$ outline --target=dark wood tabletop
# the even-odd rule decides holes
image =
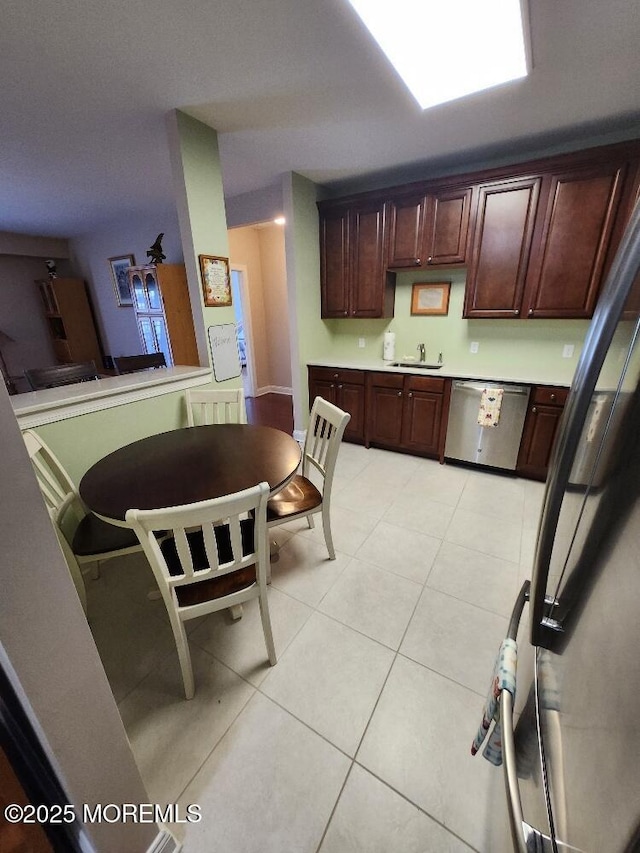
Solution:
[[[224,424],[178,429],[144,438],[117,450],[95,463],[83,476],[79,486],[80,495],[88,508],[99,515],[115,521],[123,521],[128,509],[152,509],[181,505],[214,498],[233,493],[265,481],[269,484],[272,494],[278,491],[294,474],[301,458],[300,446],[290,435],[274,428],[250,425]]]

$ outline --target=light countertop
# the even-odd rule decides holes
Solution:
[[[183,390],[189,387],[206,384],[211,381],[211,368],[181,366],[137,372],[19,394],[10,397],[13,409],[21,429],[26,429],[87,413],[133,402],[155,396]]]
[[[560,387],[569,387],[570,383],[561,381],[556,378],[534,370],[529,371],[520,369],[511,372],[508,367],[500,370],[471,370],[467,368],[445,363],[441,368],[431,369],[416,367],[395,367],[380,358],[362,362],[355,362],[344,360],[321,359],[307,361],[309,366],[384,372],[397,372],[415,375],[437,376],[445,378],[464,379],[482,381],[529,384],[536,385],[550,385]]]

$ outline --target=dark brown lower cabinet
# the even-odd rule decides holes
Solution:
[[[441,441],[444,437],[445,395],[445,380],[439,378],[404,374],[369,372],[367,376],[366,421],[365,437],[367,446],[371,444],[396,450],[401,450],[419,455],[439,456],[441,451]]]
[[[553,448],[564,406],[568,393],[568,389],[548,386],[534,386],[531,391],[529,409],[526,417],[516,470],[519,475],[545,481]]]
[[[308,371],[309,395],[309,407],[317,395],[322,397],[350,414],[351,418],[345,430],[344,439],[357,443],[364,443],[365,437],[365,371],[346,369],[338,369],[309,366]]]

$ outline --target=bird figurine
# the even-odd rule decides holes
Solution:
[[[165,260],[166,256],[163,252],[161,243],[164,235],[164,231],[157,236],[155,241],[146,253],[151,263],[156,264],[160,264]]]

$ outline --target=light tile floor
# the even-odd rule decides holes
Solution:
[[[88,582],[90,624],[151,800],[160,803],[201,804],[202,822],[170,827],[190,853],[460,853],[471,850],[494,853],[509,849],[492,840],[495,825],[505,823],[502,772],[469,753],[493,664],[519,585],[529,575],[543,484],[343,443],[338,461],[332,512],[337,559],[329,562],[320,525],[310,531],[303,521],[275,531],[282,550],[273,568],[269,600],[279,663],[269,668],[256,601],[245,606],[242,620],[233,623],[225,612],[194,621],[189,627],[196,682],[195,699],[184,701],[176,653],[163,603],[146,598],[155,582],[141,555],[132,555],[103,565],[101,579]]]

